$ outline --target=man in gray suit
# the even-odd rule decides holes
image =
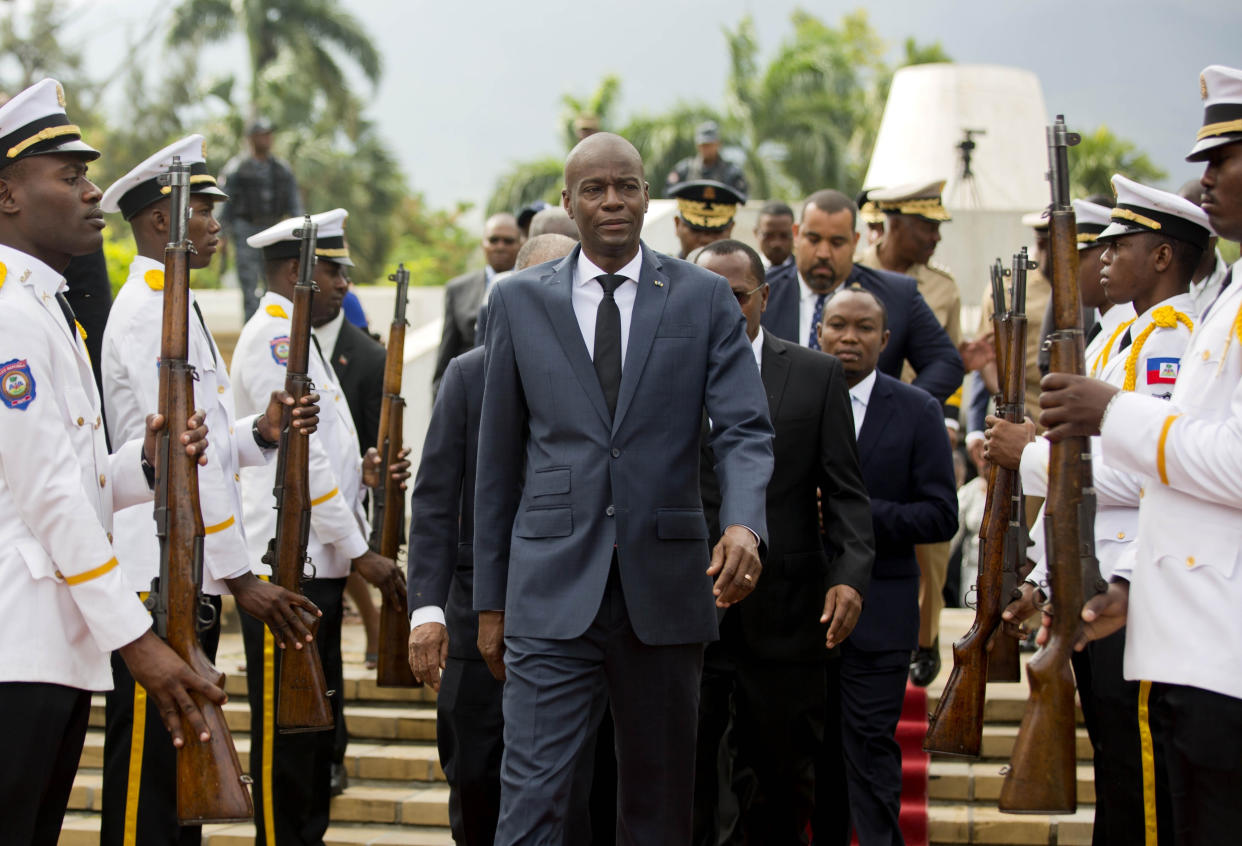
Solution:
[[[563,205],[579,227],[583,243],[563,260],[530,268],[503,281],[490,295],[476,490],[474,605],[479,614],[479,649],[495,675],[507,678],[503,696],[505,747],[497,844],[563,843],[575,762],[608,703],[615,723],[619,777],[617,841],[622,844],[686,843],[690,841],[698,696],[704,643],[717,637],[717,611],[746,597],[760,578],[760,550],[766,539],[765,489],[772,470],[772,432],[764,389],[729,283],[707,270],[655,253],[639,241],[648,198],[641,157],[629,141],[601,132],[578,143],[566,161]],[[699,439],[704,410],[712,423],[710,439],[720,483],[722,539],[710,553],[698,482]]]
[[[486,260],[486,267],[455,277],[445,285],[445,310],[441,342],[433,375],[433,397],[438,392],[440,382],[449,363],[453,358],[475,346],[475,323],[486,291],[495,275],[512,270],[523,239],[515,218],[509,213],[500,213],[492,216],[486,221],[482,246]]]

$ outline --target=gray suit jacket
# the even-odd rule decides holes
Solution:
[[[486,270],[481,269],[453,278],[445,285],[445,310],[442,336],[433,376],[433,398],[439,389],[439,385],[448,364],[453,358],[475,346],[475,324],[486,288]]]
[[[475,504],[475,610],[505,610],[505,635],[565,639],[583,634],[600,608],[615,548],[630,623],[639,639],[650,645],[704,642],[717,637],[717,618],[708,575],[708,531],[699,490],[700,425],[704,408],[714,422],[712,441],[722,493],[720,524],[751,527],[766,547],[765,489],[773,468],[772,431],[764,389],[733,293],[722,277],[644,247],[615,419],[611,418],[571,303],[571,284],[580,246],[560,262],[538,265],[499,283],[490,298]]]

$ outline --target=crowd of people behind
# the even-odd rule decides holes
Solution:
[[[1203,179],[1174,194],[1114,176],[1114,197],[1076,198],[1078,286],[1086,314],[1086,376],[1051,373],[1039,354],[1051,320],[1028,336],[1025,424],[987,414],[999,387],[988,297],[975,338],[963,338],[960,295],[952,274],[935,263],[945,182],[873,188],[857,198],[825,186],[796,205],[764,204],[754,231],[758,251],[730,235],[748,186],[709,121],[696,130],[699,152],[667,175],[681,256],[663,256],[640,240],[649,197],[640,150],[585,123],[565,163],[563,204],[489,217],[482,242],[486,266],[448,282],[431,420],[411,492],[408,570],[373,551],[368,510],[386,474],[405,483],[409,459],[385,467],[374,449],[385,350],[344,314],[350,262],[345,209],[318,212],[309,373],[316,391],[297,403],[284,391],[300,262],[300,202],[288,166],[271,156],[271,126],[251,126],[251,150],[214,177],[197,134],[158,150],[102,193],[85,174],[98,153],[67,118],[60,84],[44,79],[0,107],[0,502],[8,573],[0,650],[0,827],[14,843],[56,843],[85,734],[91,691],[107,691],[101,843],[198,843],[200,830],[178,824],[174,751],[208,734],[194,697],[220,704],[225,694],[156,638],[142,601],[161,565],[152,512],[156,434],[166,426],[199,465],[205,595],[235,597],[246,649],[256,844],[321,844],[345,755],[341,631],[348,580],[409,602],[411,670],[437,692],[437,739],[456,843],[793,844],[901,844],[901,752],[894,735],[909,683],[925,687],[940,673],[939,612],[970,594],[989,462],[1020,472],[1034,522],[1021,591],[1004,613],[1016,625],[1049,615],[1043,526],[1050,443],[1074,433],[1095,435],[1096,549],[1108,590],[1088,601],[1075,675],[1095,758],[1096,843],[1223,843],[1232,836],[1242,784],[1237,475],[1240,296],[1215,240],[1242,236],[1242,71],[1212,65],[1200,79],[1206,119],[1188,159],[1207,163]],[[243,279],[246,322],[228,366],[190,292],[189,347],[198,412],[187,422],[157,416],[165,247],[175,226],[161,178],[175,158],[189,166],[191,269],[207,267],[227,234]],[[276,456],[284,419],[309,442],[310,531],[301,593],[275,586],[264,554],[275,531]],[[285,735],[270,722],[282,654],[315,641],[334,697],[335,730]],[[126,281],[99,321],[78,322],[71,261],[98,252],[105,213],[121,215],[138,248]],[[1035,326],[1050,308],[1048,217],[1032,213],[1036,260],[1025,308]],[[214,659],[220,614],[198,634]],[[1166,529],[1176,519],[1196,521],[1193,536]]]

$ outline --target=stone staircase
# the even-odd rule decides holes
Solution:
[[[360,625],[344,626],[346,717],[351,739],[346,760],[350,787],[333,801],[326,846],[442,846],[453,843],[448,830],[447,791],[435,746],[434,694],[428,690],[381,689],[375,686],[373,673],[362,668],[363,637]],[[989,685],[982,759],[975,761],[934,756],[929,771],[929,835],[932,844],[1061,844],[1090,844],[1094,796],[1089,745],[1084,729],[1078,728],[1078,813],[1066,817],[1002,815],[995,807],[1002,780],[1001,771],[1013,746],[1027,697],[1026,683]],[[87,739],[59,846],[94,846],[98,840],[103,750],[103,697],[95,698]],[[225,630],[216,665],[228,675],[227,689],[231,698],[224,708],[244,767],[249,761],[248,715],[240,634]],[[929,709],[934,709],[951,665],[950,643],[969,626],[974,613],[952,608],[944,612],[942,637],[944,669],[929,690]],[[251,824],[210,825],[204,829],[203,846],[249,846],[254,842]]]

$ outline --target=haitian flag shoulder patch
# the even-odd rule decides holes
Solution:
[[[34,401],[36,394],[35,380],[26,359],[14,359],[0,364],[0,401],[9,409],[24,410]]]
[[[271,354],[275,362],[281,366],[287,366],[290,347],[290,341],[289,336],[281,336],[271,340],[269,343]]]
[[[1147,385],[1166,384],[1175,384],[1179,372],[1180,358],[1174,357],[1155,357],[1147,359]]]

